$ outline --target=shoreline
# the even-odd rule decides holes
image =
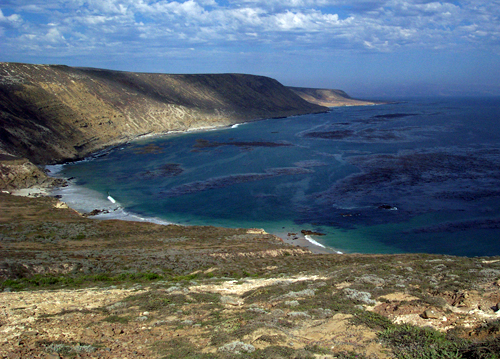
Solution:
[[[77,185],[67,180],[67,186],[63,187],[57,187],[50,189],[27,189],[20,191],[17,195],[27,196],[28,192],[40,194],[36,196],[47,196],[54,197],[81,215],[94,220],[118,220],[136,222],[144,222],[162,225],[170,225],[187,226],[163,219],[152,217],[147,217],[134,213],[126,211],[113,197],[104,195],[99,192]],[[278,231],[273,231],[269,232],[263,228],[265,233],[274,235],[282,239],[284,243],[309,250],[315,254],[343,254],[332,248],[324,246],[309,236],[305,236],[300,233],[294,234]],[[97,213],[94,215],[88,215],[93,212]],[[65,178],[63,177],[54,177],[57,178]]]
[[[343,253],[332,248],[324,246],[313,239],[309,236],[303,236],[299,234],[292,236],[288,235],[282,235],[271,233],[277,236],[283,240],[283,242],[288,244],[302,248],[305,248],[309,250],[314,254],[343,254]],[[310,237],[309,239],[305,237]]]
[[[159,218],[139,216],[139,214],[128,212],[117,202],[113,202],[96,191],[90,190],[67,181],[68,185],[64,187],[45,188],[35,187],[10,191],[11,195],[31,198],[46,197],[53,197],[58,199],[60,203],[72,209],[87,218],[97,220],[119,220],[123,221],[152,223],[162,225],[170,225],[187,226]],[[301,233],[269,232],[263,229],[265,233],[272,234],[283,240],[284,243],[297,247],[308,249],[314,254],[344,254],[344,253],[329,247],[324,246],[315,240],[309,235],[302,235]],[[93,211],[100,211],[94,215],[88,215]],[[86,204],[80,199],[87,199]],[[88,195],[93,192],[96,196]],[[56,178],[64,178],[62,177],[53,177]]]
[[[63,166],[73,163],[91,161],[97,158],[105,156],[115,149],[140,140],[165,137],[185,134],[195,132],[201,132],[219,130],[234,129],[249,122],[245,122],[226,125],[219,125],[198,127],[185,130],[170,131],[142,134],[121,143],[116,143],[101,149],[81,159],[45,166],[49,176],[65,180],[68,185],[64,187],[20,189],[12,192],[16,195],[30,197],[50,196],[56,198],[85,217],[100,220],[117,220],[153,223],[163,225],[183,225],[155,217],[144,217],[138,214],[126,211],[119,203],[100,193],[75,184],[69,179],[58,175]],[[305,236],[299,233],[291,237],[289,233],[279,231],[265,232],[272,234],[282,239],[284,243],[308,249],[313,253],[322,254],[343,254],[339,250],[324,246],[309,236]]]

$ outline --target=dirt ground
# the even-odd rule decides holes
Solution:
[[[259,230],[172,226],[118,221],[100,221],[86,218],[49,197],[29,198],[0,194],[0,358],[234,358],[380,358],[403,357],[393,344],[399,330],[434,330],[432,335],[446,334],[452,344],[467,340],[456,349],[465,359],[472,350],[495,350],[500,333],[500,257],[472,258],[418,254],[394,255],[365,255],[315,254]],[[443,353],[449,347],[436,347]]]

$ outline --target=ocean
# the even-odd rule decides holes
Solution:
[[[102,218],[123,218],[189,225],[209,225],[231,227],[258,228],[283,236],[289,233],[315,232],[307,238],[341,253],[433,253],[470,256],[500,255],[500,98],[417,98],[380,105],[332,108],[328,113],[257,121],[214,130],[172,134],[146,138],[103,152],[83,161],[48,167],[52,175],[70,179],[70,186],[54,192],[74,208],[83,212],[103,210]]]

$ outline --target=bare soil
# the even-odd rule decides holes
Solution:
[[[408,324],[418,328],[431,327],[439,332],[450,333],[471,343],[489,343],[489,348],[499,343],[500,257],[468,258],[419,254],[395,255],[360,255],[314,254],[306,249],[286,244],[279,238],[258,230],[171,226],[119,221],[102,221],[86,218],[49,197],[29,198],[0,194],[0,329],[0,358],[73,358],[77,357],[124,358],[321,358],[348,357],[383,358],[399,356],[391,344],[381,339],[381,333]]]

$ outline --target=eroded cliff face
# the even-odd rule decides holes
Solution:
[[[43,171],[28,160],[24,158],[19,158],[7,155],[0,154],[0,190],[9,192],[21,189],[38,188],[48,188],[54,185],[61,185],[65,182],[59,179],[51,178]]]
[[[223,126],[249,120],[323,112],[328,109],[306,101],[275,80],[266,77],[238,74],[178,75],[120,72],[116,71],[51,65],[34,65],[14,63],[0,63],[0,151],[27,158],[38,165],[77,159],[108,146],[125,142],[144,134],[178,131],[207,127]]]

